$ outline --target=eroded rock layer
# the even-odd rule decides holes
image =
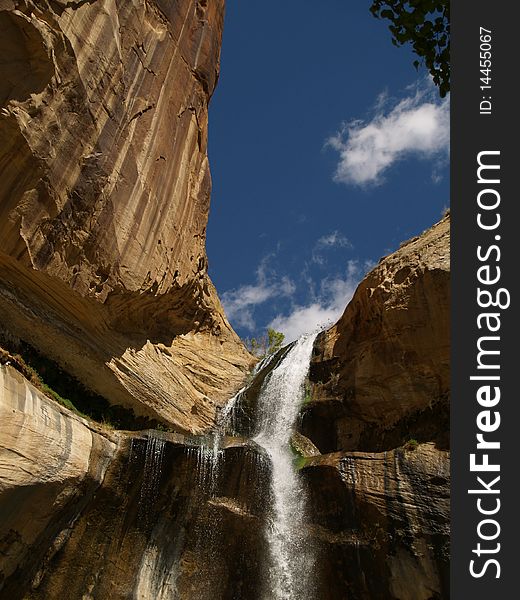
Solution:
[[[449,597],[449,518],[450,496],[449,452],[435,449],[434,444],[428,443],[381,453],[335,453],[309,459],[302,473],[308,485],[310,498],[309,517],[319,557],[316,564],[317,596],[321,600],[352,598],[363,600],[429,600]]]
[[[44,396],[10,366],[0,366],[0,422],[3,443],[0,448],[0,598],[60,600],[64,598],[119,599],[247,600],[264,597],[270,566],[266,537],[266,520],[271,510],[269,460],[254,442],[224,437],[217,461],[210,447],[188,436],[148,430],[140,433],[110,432],[75,415]],[[323,600],[349,598],[364,600],[424,600],[448,598],[449,530],[449,455],[429,442],[381,453],[343,452],[321,455],[314,448],[300,472],[309,500],[305,519],[315,556],[308,598]]]
[[[218,409],[242,383],[252,360],[227,322],[209,277],[204,246],[211,184],[207,158],[207,106],[218,76],[224,0],[0,0],[0,334],[15,345],[20,339],[112,403],[131,408],[137,414],[167,423],[182,433],[113,431],[78,416],[50,399],[12,367],[24,364],[3,351],[0,379],[0,595],[8,600],[116,599],[248,600],[265,596],[270,558],[265,533],[274,498],[269,498],[270,465],[257,443],[226,437],[218,453],[210,440],[188,436],[212,429]],[[310,502],[305,517],[317,553],[308,599],[423,600],[448,597],[447,578],[448,553],[449,469],[447,446],[449,378],[449,218],[386,258],[364,279],[339,322],[317,339],[299,431],[290,440]],[[253,437],[256,425],[256,398],[265,379],[286,354],[287,348],[261,370],[236,405],[233,434]]]
[[[306,405],[302,418],[302,432],[314,442],[323,453],[344,450],[380,451],[397,447],[412,439],[420,441],[434,441],[441,447],[447,448],[449,425],[450,354],[450,271],[449,215],[420,236],[403,244],[399,250],[385,258],[365,277],[338,323],[318,337],[311,366],[312,402]]]
[[[185,431],[201,431],[211,426],[217,406],[242,380],[251,360],[227,322],[206,270],[205,237],[211,183],[207,157],[207,106],[218,76],[224,0],[167,2],[162,0],[1,0],[0,7],[0,307],[3,327],[36,347],[113,403],[132,407],[136,413],[166,421]]]
[[[220,468],[213,470],[199,442],[178,434],[150,431],[134,434],[102,430],[45,397],[10,366],[0,366],[0,422],[2,441],[0,448],[0,597],[12,600],[24,598],[55,600],[67,598],[164,600],[178,598],[203,600],[261,597],[267,553],[263,536],[263,524],[269,499],[264,497],[268,476],[261,452],[254,444],[230,440],[221,454]]]

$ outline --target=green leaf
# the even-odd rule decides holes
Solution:
[[[439,90],[439,94],[443,97],[450,91],[450,56],[449,51],[450,29],[450,7],[449,0],[373,0],[370,10],[375,17],[388,19],[390,23],[391,41],[393,45],[398,46],[410,43],[414,52],[425,64]],[[413,66],[418,70],[421,60],[413,60]]]

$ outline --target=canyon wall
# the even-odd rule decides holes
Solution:
[[[309,455],[302,473],[311,492],[310,521],[322,550],[320,565],[321,580],[329,582],[322,589],[320,599],[348,598],[425,600],[449,598],[450,527],[449,399],[450,393],[450,214],[421,235],[402,244],[397,251],[385,258],[364,278],[339,321],[317,337],[309,375],[309,401],[302,407],[299,430],[323,455]]]
[[[287,355],[287,347],[260,369],[230,414],[231,432],[216,445],[214,439],[152,430],[134,433],[110,430],[75,414],[51,400],[12,367],[9,355],[0,356],[0,465],[0,598],[60,600],[64,597],[208,600],[257,598],[265,596],[270,564],[266,533],[272,509],[270,463],[262,449],[251,439],[255,432],[257,398],[265,378]],[[301,481],[309,500],[304,520],[315,557],[307,597],[323,600],[428,600],[449,598],[449,454],[447,443],[448,424],[443,422],[449,388],[444,379],[449,344],[440,328],[438,340],[425,317],[410,320],[413,330],[400,336],[406,317],[392,331],[393,311],[420,310],[415,300],[419,294],[424,311],[436,304],[441,327],[449,281],[448,218],[385,259],[365,278],[339,322],[316,341],[307,397],[301,409],[300,432],[292,437]],[[370,309],[394,336],[368,335],[356,311]],[[368,354],[373,362],[363,362],[362,376],[344,397],[345,364]],[[356,345],[328,347],[323,344],[338,334],[345,322],[360,326]],[[406,367],[389,361],[397,343],[401,351],[412,353],[416,339],[417,351]],[[377,395],[379,412],[375,413],[362,383],[386,392],[386,400]],[[399,275],[406,266],[414,274],[403,281]],[[354,442],[363,448],[349,448],[354,432],[362,432]],[[391,347],[383,370],[378,352],[388,352]],[[327,409],[318,421],[315,411],[324,404]],[[317,372],[329,377],[313,384]],[[375,298],[373,307],[363,298]]]
[[[234,435],[223,438],[218,453],[204,433],[214,430],[217,412],[244,381],[253,361],[228,323],[206,270],[205,237],[211,183],[207,155],[207,110],[218,75],[224,0],[0,0],[0,339],[15,347],[22,341],[110,403],[132,409],[136,417],[148,417],[176,430],[116,431],[70,411],[27,380],[32,374],[12,353],[0,351],[0,597],[10,599],[112,598],[205,600],[258,598],[265,595],[269,569],[265,532],[271,508],[269,464],[262,449],[250,439],[255,433],[255,402],[265,377],[287,353],[286,348],[254,378],[236,409]],[[448,217],[380,262],[365,278],[338,323],[316,338],[307,393],[293,444],[309,501],[306,521],[316,554],[309,599],[425,600],[449,598],[449,221]]]
[[[344,313],[337,323],[318,337],[311,367],[312,401],[305,406],[302,430],[324,453],[345,450],[383,451],[402,445],[410,439],[427,442],[434,441],[441,448],[448,448],[450,371],[450,222],[448,214],[438,223],[420,236],[403,243],[396,252],[383,259],[361,282]]]
[[[210,464],[201,442],[179,434],[151,431],[133,434],[107,430],[81,418],[47,398],[10,366],[0,366],[0,550],[0,598],[56,600],[88,598],[101,600],[123,598],[159,600],[178,598],[205,600],[260,597],[263,577],[262,564],[267,554],[262,537],[262,520],[270,500],[264,497],[269,475],[258,448],[237,440],[230,440],[222,453],[221,467],[210,487]]]
[[[24,340],[109,401],[185,431],[201,432],[211,426],[217,408],[241,383],[252,361],[227,321],[207,272],[205,241],[211,183],[207,154],[207,105],[218,78],[224,1],[102,0],[0,0],[0,308],[3,329]]]

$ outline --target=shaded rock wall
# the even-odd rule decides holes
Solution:
[[[0,9],[0,308],[4,317],[2,325],[63,366],[96,392],[141,414],[166,421],[185,431],[202,431],[212,424],[216,406],[240,384],[251,360],[227,322],[206,270],[205,237],[211,182],[207,157],[207,106],[218,77],[224,0],[167,2],[160,0],[43,0],[1,0]]]
[[[265,512],[270,500],[263,495],[269,488],[265,461],[256,446],[230,440],[222,454],[220,469],[212,473],[207,457],[201,450],[200,443],[178,434],[151,431],[133,435],[100,430],[49,400],[9,366],[0,366],[0,417],[2,440],[0,451],[0,513],[0,598],[17,599],[109,598],[164,599],[182,598],[202,600],[261,597],[266,551],[263,535]]]
[[[363,280],[338,323],[318,337],[311,366],[312,400],[304,409],[301,431],[324,452],[347,450],[381,451],[397,447],[409,440],[434,441],[442,448],[448,446],[450,370],[450,274],[449,215],[442,220],[420,236],[404,243],[398,251],[383,259]]]
[[[0,366],[0,420],[4,442],[0,448],[0,598],[60,600],[64,598],[121,599],[249,600],[262,597],[268,576],[269,556],[264,533],[272,500],[269,496],[269,464],[256,444],[226,437],[217,467],[197,439],[178,434],[150,431],[132,434],[103,430],[50,401],[9,366]],[[421,444],[412,449],[399,449],[382,453],[340,452],[308,458],[300,472],[309,500],[306,520],[317,553],[309,599],[424,600],[447,598],[449,555],[449,455],[432,444]]]
[[[450,499],[449,452],[436,449],[433,444],[422,444],[411,450],[399,449],[382,453],[335,453],[309,459],[302,472],[309,489],[310,501],[310,524],[318,550],[317,571],[318,590],[317,597],[323,600],[346,598],[360,600],[429,600],[449,597],[449,516]]]
[[[0,327],[14,337],[22,338],[111,402],[175,426],[178,431],[199,433],[212,428],[217,410],[242,381],[252,361],[227,322],[208,275],[204,244],[211,185],[207,159],[207,106],[218,75],[224,0],[40,0],[0,0]],[[212,470],[199,441],[182,434],[113,432],[102,429],[53,403],[9,366],[0,366],[0,598],[56,599],[69,598],[246,599],[261,597],[266,576],[265,519],[270,505],[267,464],[255,443],[227,439],[218,471]],[[449,300],[449,218],[387,257],[365,278],[339,322],[318,338],[310,372],[312,399],[302,408],[301,432],[292,443],[304,456],[301,474],[310,496],[308,520],[319,554],[314,591],[317,599],[424,600],[447,597],[448,488]],[[238,405],[236,419],[239,432],[249,435],[254,428],[255,396],[273,364],[265,368]],[[413,437],[421,442],[413,451],[400,447]]]

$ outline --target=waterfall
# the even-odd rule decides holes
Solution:
[[[145,520],[148,519],[150,510],[153,506],[158,496],[161,475],[165,441],[158,432],[154,430],[148,431],[145,453],[145,459],[143,471],[143,479],[140,492],[139,507],[139,517]],[[132,443],[132,451],[133,449],[133,441]]]
[[[240,406],[243,396],[254,382],[257,375],[272,362],[276,359],[278,353],[272,353],[260,360],[251,372],[249,383],[239,390],[227,403],[221,410],[218,418],[214,446],[216,449],[221,442],[225,434],[233,436],[242,436],[244,432],[238,431],[236,410],[240,410]]]
[[[235,420],[235,410],[241,399],[243,393],[247,391],[249,384],[242,388],[221,408],[216,421],[216,426],[212,435],[205,438],[200,438],[198,444],[192,448],[187,449],[188,458],[195,463],[194,467],[198,484],[210,497],[214,495],[220,471],[224,457],[223,442],[226,435],[237,435]],[[274,359],[275,354],[271,354],[260,361],[253,370],[250,375],[252,382],[257,374]]]
[[[305,393],[305,380],[307,376],[314,341],[317,334],[301,337],[265,380],[258,399],[257,434],[254,439],[266,452],[271,462],[271,498],[273,503],[268,521],[266,534],[270,555],[270,589],[266,597],[270,600],[297,600],[311,596],[309,578],[314,560],[311,545],[306,543],[305,526],[306,498],[294,466],[294,456],[290,446],[290,439]]]
[[[256,462],[256,466],[243,472],[258,474],[247,482],[261,500],[259,505],[264,507],[265,529],[257,531],[264,540],[267,552],[257,564],[263,578],[263,595],[266,600],[300,600],[315,597],[311,580],[315,558],[307,528],[305,492],[295,466],[295,457],[290,442],[305,394],[305,384],[316,333],[301,338],[285,351],[271,355],[259,363],[251,375],[250,382],[233,397],[220,411],[213,434],[197,439],[185,450],[198,491],[200,515],[195,516],[195,555],[204,557],[205,581],[210,581],[216,564],[222,559],[222,528],[219,515],[222,507],[248,510],[246,505],[240,506],[229,497],[223,477],[226,467],[225,456],[229,441],[226,436],[237,437],[248,445],[242,427],[236,419],[243,409],[242,400],[246,399],[247,409],[250,413],[252,437],[250,454]],[[259,386],[255,378],[266,368],[273,369],[264,377],[253,409],[247,396],[253,386]]]

